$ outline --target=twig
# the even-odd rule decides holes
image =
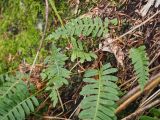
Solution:
[[[39,106],[36,110],[36,112],[37,112],[44,107],[45,107],[46,103],[49,98],[49,95]]]
[[[79,103],[79,104],[76,108],[71,114],[69,117],[69,119],[75,114],[78,109],[80,109],[80,104],[82,103]]]
[[[48,119],[57,120],[70,120],[72,119],[68,119],[59,117],[47,116],[43,116],[44,119]]]
[[[138,28],[145,24],[153,18],[160,13],[160,10],[157,11],[157,12],[147,19],[140,24],[134,27],[130,30],[119,37],[115,39],[111,42],[108,44],[111,44],[116,41],[122,38],[130,33],[131,33]]]
[[[45,25],[44,30],[42,34],[41,41],[40,39],[40,44],[37,52],[33,62],[31,68],[29,75],[30,77],[32,73],[32,72],[37,60],[39,54],[44,40],[47,28],[48,18],[48,8],[49,10],[48,5],[48,0],[45,0],[45,6],[46,4],[45,11]],[[29,81],[28,80],[28,82],[29,82]]]
[[[147,105],[148,104],[158,96],[160,95],[160,89],[158,90],[146,100],[139,106],[142,107],[143,107]]]
[[[130,97],[136,93],[136,92],[140,90],[140,86],[138,86],[134,88],[130,91],[118,101],[117,102],[118,106],[119,105],[129,98]],[[151,72],[158,68],[160,68],[160,65],[157,66],[149,70],[149,72]],[[160,76],[160,74],[157,74],[157,75],[151,78],[150,81],[151,81],[157,77]],[[135,77],[133,77],[133,78],[129,80],[125,83],[130,83],[128,81],[131,81],[137,78]],[[148,85],[150,83],[149,81]],[[124,85],[124,84],[123,83],[123,85]]]
[[[153,101],[152,103],[148,105],[143,107],[143,108],[138,109],[138,110],[126,117],[121,120],[134,120],[135,118],[136,117],[143,113],[145,111],[153,107],[154,106],[155,106],[160,103],[160,99]]]
[[[76,62],[74,66],[70,69],[70,73],[80,62],[79,60],[78,62]]]
[[[132,78],[128,80],[124,83],[120,85],[120,89],[121,88],[127,84],[128,83],[134,80],[135,79],[137,78],[135,77]],[[160,68],[160,64],[155,67],[150,69],[149,72],[152,72],[157,69]]]
[[[145,86],[144,91],[142,91],[140,90],[133,95],[124,102],[117,108],[115,112],[116,114],[120,112],[125,109],[128,105],[138,98],[139,96],[148,91],[152,88],[154,88],[158,85],[160,84],[160,72],[157,76],[156,74],[156,79],[154,76],[154,79],[149,81],[149,83]]]

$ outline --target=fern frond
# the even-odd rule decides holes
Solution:
[[[19,90],[19,89],[24,87],[25,86],[26,86],[22,80],[20,79],[22,78],[18,78],[18,80],[16,77],[12,76],[8,76],[8,74],[4,74],[6,75],[2,75],[0,79],[1,84],[0,85],[0,96],[1,94],[0,99],[2,98],[2,99],[8,95],[9,96],[13,94],[17,94],[16,93],[15,91]]]
[[[81,92],[79,93],[85,97],[82,101],[81,106],[82,110],[79,115],[79,118],[85,120],[83,119],[92,120],[112,120],[116,119],[116,117],[114,113],[115,109],[115,105],[116,105],[115,101],[116,101],[119,99],[118,94],[118,88],[116,84],[115,85],[115,81],[117,81],[117,77],[109,74],[111,74],[116,72],[117,70],[116,68],[112,68],[110,64],[107,64],[103,66],[102,67],[100,70],[94,70],[96,69],[86,71],[85,75],[83,76],[86,77],[82,80],[87,83],[88,83],[87,85],[83,87]],[[98,80],[97,80],[93,77],[98,76]]]
[[[129,55],[132,60],[132,64],[134,64],[134,68],[136,76],[138,80],[138,82],[140,85],[142,89],[143,89],[147,82],[149,75],[149,67],[148,69],[149,61],[149,57],[148,59],[147,54],[145,50],[145,46],[141,46],[138,48],[131,48],[130,53],[129,51],[130,55]]]
[[[83,48],[82,42],[80,41],[76,41],[76,39],[72,37],[71,39],[72,47],[73,47],[72,50],[71,61],[73,61],[78,58],[80,58],[80,62],[83,63],[85,60],[90,61],[91,61],[92,58],[96,59],[97,58],[96,54],[95,54],[92,52],[86,53]]]
[[[54,46],[53,45],[52,52],[53,52],[52,55],[47,57],[45,61],[49,66],[49,67],[42,72],[41,75],[44,81],[45,79],[47,80],[47,84],[46,91],[49,91],[50,93],[50,97],[53,102],[53,106],[55,106],[57,104],[59,96],[58,98],[58,89],[64,85],[67,85],[68,84],[67,77],[68,79],[70,75],[70,71],[68,71],[68,70],[64,68],[65,62],[68,58],[64,54],[60,53],[60,49],[58,49]]]
[[[33,112],[34,112],[35,109],[34,108],[39,105],[39,104],[36,98],[33,96],[30,97],[30,96],[27,97],[25,96],[26,98],[22,98],[22,96],[24,96],[23,94],[20,99],[20,95],[16,96],[12,96],[12,98],[6,98],[0,101],[0,120],[21,120],[25,119],[26,115],[28,115]],[[25,94],[24,91],[23,93]]]
[[[92,37],[100,37],[105,36],[108,32],[108,26],[109,22],[112,24],[116,25],[117,23],[116,19],[110,21],[110,19],[109,21],[107,17],[104,21],[104,22],[100,19],[102,18],[97,17],[93,19],[94,18],[90,18],[86,17],[81,19],[79,18],[72,20],[65,25],[64,27],[60,27],[56,30],[52,34],[48,36],[48,39],[59,39],[61,36],[61,38],[77,36],[84,35],[82,36],[87,36],[92,35]]]
[[[28,115],[32,112],[34,112],[34,108],[39,105],[38,101],[35,96],[30,96],[30,94],[28,90],[27,86],[19,77],[19,79],[12,76],[10,76],[6,75],[8,76],[3,78],[5,78],[3,81],[1,77],[2,84],[0,86],[0,96],[1,94],[0,101],[0,120],[21,120],[25,119],[26,115]]]

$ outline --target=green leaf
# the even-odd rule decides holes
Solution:
[[[108,73],[114,73],[116,70],[116,69],[111,67],[110,64],[106,64],[100,68],[100,70],[91,69],[86,71],[84,75],[85,79],[84,77],[83,81],[88,83],[83,87],[81,92],[79,93],[84,96],[84,98],[81,103],[81,108],[82,110],[79,115],[79,118],[83,120],[83,119],[92,120],[115,120],[116,118],[115,114],[114,113],[116,104],[115,102],[119,99],[118,94],[118,89],[117,85],[113,82],[111,82],[116,80],[115,79],[113,76],[113,81],[111,76],[109,80],[108,78]],[[92,76],[98,76],[97,79],[96,79]],[[105,71],[109,71],[109,72],[105,72]],[[104,79],[105,78],[107,79]]]
[[[52,49],[52,53],[48,60],[48,65],[49,67],[42,71],[44,72],[40,73],[43,75],[44,73],[47,77],[46,82],[47,82],[45,91],[49,92],[50,93],[49,96],[50,97],[52,102],[53,102],[53,106],[55,107],[58,102],[58,101],[60,98],[60,96],[58,94],[58,90],[64,85],[68,85],[68,80],[66,79],[70,77],[70,71],[69,71],[64,67],[65,65],[65,61],[68,59],[65,54],[61,53],[60,49],[58,49],[53,45]],[[76,59],[76,55],[77,55],[74,50],[74,54],[72,54],[71,60],[75,60]],[[33,103],[36,105],[38,105],[37,100],[36,102],[35,98],[32,98]],[[74,41],[75,39],[73,38],[72,40]],[[76,45],[78,44],[76,43],[75,43]],[[32,108],[31,106],[29,107]],[[32,110],[34,109],[30,109]]]
[[[138,83],[139,83],[142,90],[143,90],[144,86],[146,85],[147,81],[149,78],[149,67],[148,69],[149,62],[149,58],[147,57],[147,53],[145,51],[145,46],[141,46],[138,48],[131,48],[129,52],[130,54],[129,56],[132,60],[132,64],[134,64],[134,68],[136,75],[136,76],[138,79]]]
[[[159,120],[159,119],[147,116],[142,116],[141,115],[140,120]]]
[[[118,24],[118,20],[119,19],[115,18],[109,21],[114,25],[117,25]]]

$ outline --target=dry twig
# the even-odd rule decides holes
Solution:
[[[133,120],[138,116],[140,115],[145,111],[159,104],[160,103],[160,99],[157,100],[153,101],[152,103],[147,105],[148,106],[144,106],[144,107],[139,109],[133,113],[126,117],[121,120]]]
[[[160,84],[160,73],[158,74],[154,77],[153,76],[153,80],[150,80],[146,86],[145,87],[143,91],[139,90],[124,102],[117,108],[115,112],[116,114],[119,113],[126,108],[127,108],[127,106],[135,100],[141,95],[144,93],[148,92],[149,90],[154,88],[158,85]]]

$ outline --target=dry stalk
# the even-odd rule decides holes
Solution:
[[[160,99],[156,100],[149,104],[139,109],[133,113],[122,119],[123,120],[133,120],[138,116],[140,115],[145,111],[159,104],[160,103]]]
[[[136,100],[138,97],[144,93],[148,92],[149,90],[154,88],[160,84],[160,73],[155,76],[151,78],[154,80],[150,80],[146,86],[145,87],[143,91],[140,90],[140,89],[134,94],[125,101],[116,109],[115,113],[117,114],[121,112],[123,110],[129,106],[129,104]]]

